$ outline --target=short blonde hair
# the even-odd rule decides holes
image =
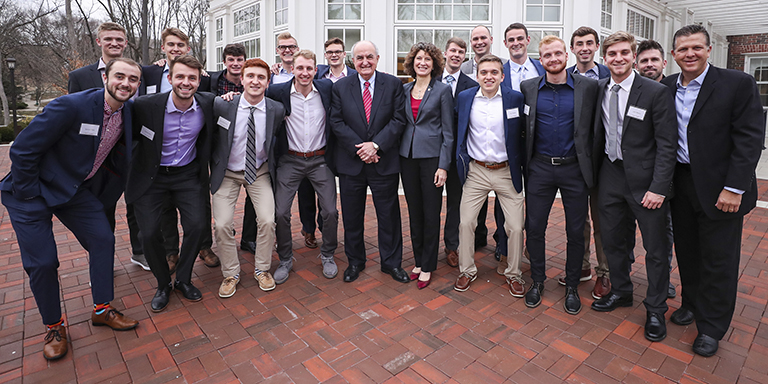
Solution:
[[[294,53],[293,56],[294,60],[298,57],[302,57],[306,59],[311,60],[316,64],[316,54],[310,50],[301,50]]]
[[[564,49],[565,49],[565,45],[564,40],[563,40],[559,37],[555,35],[547,35],[540,40],[538,47],[540,53],[542,46],[554,43],[554,42],[558,42],[562,43]]]
[[[296,43],[298,45],[297,39],[292,36],[291,33],[286,31],[279,34],[276,39],[278,40],[282,40],[293,39]]]
[[[121,32],[125,35],[127,35],[126,29],[121,25],[113,22],[105,22],[101,24],[100,24],[97,30],[97,37],[104,31],[117,31]]]
[[[624,42],[628,42],[630,45],[632,53],[635,54],[637,47],[636,41],[633,35],[627,32],[623,31],[618,31],[608,36],[603,42],[602,47],[602,54],[604,57],[609,47],[618,43]]]

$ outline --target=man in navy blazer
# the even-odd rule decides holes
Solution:
[[[508,48],[510,60],[504,64],[504,80],[502,85],[510,87],[517,91],[520,91],[520,83],[525,80],[545,75],[545,71],[539,60],[531,59],[528,55],[527,49],[530,42],[530,37],[526,26],[521,23],[513,23],[508,26],[504,33],[504,45]]]
[[[755,170],[759,160],[765,135],[765,126],[758,88],[753,77],[741,71],[717,68],[707,62],[711,51],[710,37],[706,29],[699,25],[688,25],[674,33],[673,55],[682,72],[665,78],[661,81],[675,96],[679,142],[673,186],[675,191],[672,206],[675,248],[682,285],[682,306],[671,315],[670,321],[679,325],[691,324],[695,320],[698,333],[692,345],[693,352],[702,356],[711,356],[717,352],[719,341],[728,333],[736,304],[739,277],[743,219],[756,205],[758,193]]]
[[[607,66],[594,62],[594,56],[598,51],[600,46],[598,33],[593,29],[586,26],[582,26],[575,30],[572,34],[570,42],[570,49],[576,59],[576,64],[566,69],[567,72],[573,74],[579,74],[595,80],[610,77],[610,72]]]
[[[524,143],[522,139],[524,104],[523,95],[509,87],[500,86],[504,78],[502,62],[497,56],[487,55],[478,62],[478,78],[481,86],[464,90],[457,98],[456,108],[458,113],[457,160],[458,173],[463,186],[463,193],[460,208],[459,276],[454,285],[456,291],[466,291],[477,276],[477,269],[474,262],[474,233],[478,211],[490,191],[494,191],[505,216],[505,232],[508,237],[509,261],[504,272],[510,292],[514,297],[523,297],[525,292],[520,265],[523,243],[523,193],[522,172]]]
[[[335,159],[339,177],[340,193],[345,233],[345,250],[349,263],[344,275],[344,282],[354,282],[365,267],[366,257],[365,243],[363,231],[367,188],[371,188],[378,224],[378,241],[382,272],[389,274],[397,281],[405,283],[409,281],[408,274],[401,268],[402,254],[402,233],[398,193],[399,177],[399,141],[405,126],[404,104],[405,100],[402,84],[396,77],[376,71],[379,58],[377,47],[371,42],[363,40],[355,44],[352,49],[353,58],[358,75],[345,77],[334,84],[332,91],[331,126],[336,137]]]
[[[319,64],[317,66],[317,71],[315,75],[315,79],[328,79],[335,83],[335,82],[344,77],[357,75],[357,71],[345,65],[346,52],[344,43],[339,37],[335,37],[328,40],[324,43],[324,55],[329,65]]]
[[[1,181],[2,202],[6,207],[16,234],[23,264],[43,322],[48,328],[43,349],[44,358],[51,360],[61,358],[67,353],[67,337],[61,314],[57,250],[52,227],[53,214],[76,236],[89,255],[91,289],[94,307],[91,319],[94,325],[105,325],[117,330],[132,329],[139,323],[124,316],[108,304],[114,299],[113,272],[115,238],[103,213],[104,205],[114,204],[121,196],[130,159],[131,137],[131,98],[139,87],[141,67],[130,59],[116,59],[105,67],[105,89],[93,89],[56,98],[19,134],[10,150],[11,172]]]
[[[275,283],[282,284],[287,280],[293,263],[291,224],[291,210],[294,196],[303,180],[308,180],[317,196],[322,217],[323,241],[320,254],[323,274],[326,278],[334,278],[338,271],[333,257],[337,244],[338,212],[336,208],[336,183],[331,159],[333,142],[328,116],[330,111],[332,82],[326,79],[314,80],[316,55],[307,49],[294,53],[291,71],[295,76],[291,81],[269,86],[266,96],[283,104],[286,117],[285,123],[277,133],[276,155],[277,161],[275,204],[277,249],[280,263],[274,274]],[[314,204],[315,197],[314,193],[308,200]],[[295,114],[291,114],[293,109],[297,110]]]
[[[71,71],[68,76],[68,93],[73,93],[92,88],[104,88],[103,75],[107,64],[113,59],[121,57],[127,44],[125,28],[116,23],[110,22],[105,22],[98,26],[96,43],[101,49],[102,55],[96,63]]]

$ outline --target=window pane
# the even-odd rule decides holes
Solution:
[[[342,20],[344,19],[343,10],[344,5],[335,5],[329,4],[328,7],[328,19],[331,20]]]
[[[431,5],[417,5],[416,8],[416,19],[419,20],[433,20],[433,8],[435,8]]]
[[[437,5],[435,8],[435,20],[451,20],[451,11],[452,7],[449,5]]]
[[[416,0],[417,5],[418,4],[422,4],[431,3],[434,1],[430,0]]]
[[[413,3],[416,1],[414,0],[398,0],[398,3]]]
[[[414,6],[410,5],[402,5],[398,6],[398,19],[401,20],[413,20],[414,18],[414,14],[415,10]]]
[[[559,21],[560,19],[560,8],[558,7],[544,7],[543,21]]]
[[[542,21],[542,9],[541,7],[531,6],[527,6],[526,9],[526,20],[529,21]]]
[[[527,3],[530,4],[543,4],[543,0],[528,0]]]
[[[329,3],[342,3],[345,1],[343,0],[328,0]]]
[[[343,40],[344,38],[344,30],[342,29],[329,29],[328,32],[328,39],[335,38],[339,38]]]
[[[454,6],[454,20],[470,20],[470,6],[466,5],[458,5]]]
[[[438,48],[442,50],[444,48],[447,41],[452,35],[452,31],[450,30],[436,30],[435,32],[434,43]]]
[[[348,29],[350,30],[346,30],[346,35],[344,39],[345,45],[349,49],[351,49],[352,45],[353,45],[361,40],[361,30],[359,29]]]
[[[433,40],[433,31],[431,30],[416,30],[415,42],[432,42]]]
[[[345,18],[348,20],[360,20],[361,18],[361,5],[357,4],[353,5],[346,5],[345,8]]]
[[[480,5],[478,6],[472,6],[472,20],[488,20],[489,18],[489,7],[486,5]]]
[[[561,4],[561,0],[545,0],[544,2],[545,4],[549,4],[560,5]]]
[[[398,30],[398,34],[397,51],[400,52],[407,52],[414,43],[414,30]]]

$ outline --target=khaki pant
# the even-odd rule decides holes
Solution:
[[[590,211],[591,221],[589,216],[586,221],[584,230],[585,244],[585,252],[583,257],[582,270],[587,270],[591,269],[590,258],[590,244],[592,227],[594,227],[594,233],[596,257],[598,263],[594,270],[598,277],[609,277],[609,269],[607,259],[602,247],[602,243],[600,225],[597,202],[597,189],[590,191]]]
[[[474,232],[477,225],[477,219],[478,213],[489,192],[494,191],[503,211],[505,218],[505,231],[508,236],[508,264],[504,274],[507,278],[522,281],[521,272],[521,260],[523,244],[524,212],[524,199],[523,194],[516,191],[513,184],[509,168],[505,167],[497,170],[491,170],[472,161],[469,165],[468,175],[464,185],[460,208],[459,243],[459,272],[472,276],[476,275],[477,269],[474,260]]]
[[[264,271],[269,271],[270,267],[275,238],[275,213],[274,196],[268,166],[265,162],[258,170],[256,180],[250,185],[244,180],[244,171],[236,172],[227,170],[219,188],[212,196],[212,207],[216,238],[219,250],[222,272],[224,277],[232,277],[240,273],[240,264],[234,236],[234,213],[241,186],[245,188],[252,201],[256,211],[258,232],[256,242],[256,252],[254,258],[255,268]]]

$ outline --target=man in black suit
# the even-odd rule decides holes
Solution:
[[[446,210],[444,228],[444,239],[446,259],[447,264],[452,267],[457,267],[459,262],[458,252],[459,242],[459,224],[460,220],[459,209],[462,193],[462,187],[457,170],[455,154],[456,150],[456,141],[455,139],[452,150],[451,163],[445,184],[446,196]],[[452,93],[454,104],[458,94],[467,89],[478,86],[477,82],[472,79],[461,71],[461,66],[466,56],[467,44],[461,38],[452,37],[446,42],[445,53],[445,67],[442,75],[438,80],[452,87]],[[475,233],[475,237],[485,240],[487,236],[487,231],[484,220],[486,216],[487,202],[481,208]],[[458,126],[456,114],[454,114],[453,138],[456,138]]]
[[[710,356],[716,353],[719,340],[727,333],[734,311],[737,293],[743,217],[756,206],[757,194],[755,170],[760,157],[765,130],[759,94],[754,78],[740,71],[717,68],[707,63],[711,48],[709,34],[703,26],[689,24],[674,34],[673,55],[682,72],[661,80],[674,93],[679,137],[674,181],[675,197],[672,202],[672,213],[675,247],[682,286],[682,306],[671,315],[671,322],[681,325],[690,324],[695,318],[698,334],[693,344],[693,352],[703,356]]]
[[[563,305],[566,312],[575,315],[582,309],[577,289],[579,282],[585,240],[583,234],[588,212],[589,190],[595,186],[591,158],[593,140],[591,132],[594,120],[595,101],[598,93],[597,81],[583,76],[574,75],[566,70],[567,56],[564,40],[552,35],[543,38],[539,44],[540,61],[547,75],[523,81],[520,86],[529,110],[526,119],[526,218],[527,248],[530,254],[532,285],[525,297],[525,305],[532,308],[541,304],[546,276],[545,237],[549,214],[558,190],[561,195],[566,221],[567,245],[565,270],[566,274],[566,293]]]
[[[174,287],[162,242],[160,227],[162,209],[169,203],[180,212],[182,226],[184,233],[174,286],[190,301],[199,301],[202,297],[201,293],[191,282],[192,267],[198,251],[204,225],[204,214],[200,207],[204,205],[202,189],[208,184],[208,161],[210,153],[210,133],[213,128],[213,101],[215,96],[209,93],[197,93],[202,66],[193,56],[184,55],[171,62],[169,76],[173,91],[138,98],[134,106],[133,132],[137,142],[133,151],[133,159],[125,195],[126,202],[133,203],[148,263],[157,281],[157,291],[151,303],[151,309],[155,312],[162,311],[168,304],[171,291]]]
[[[105,72],[106,65],[113,59],[121,57],[127,44],[125,28],[116,23],[110,22],[105,22],[98,26],[96,43],[101,49],[102,55],[98,62],[72,71],[68,74],[68,93],[73,93],[92,88],[103,88],[104,84],[102,76]]]
[[[598,175],[598,205],[603,235],[602,240],[611,273],[612,292],[591,304],[595,311],[610,311],[622,306],[633,306],[633,286],[629,273],[628,238],[635,236],[628,229],[628,221],[635,217],[639,225],[646,254],[646,271],[648,286],[644,302],[646,309],[645,337],[651,341],[662,341],[666,336],[665,314],[668,308],[666,303],[669,274],[667,257],[670,245],[666,232],[666,220],[669,207],[668,198],[672,197],[672,178],[674,170],[677,135],[673,100],[669,92],[657,82],[637,75],[632,69],[636,54],[635,38],[627,32],[619,31],[603,40],[603,58],[611,72],[611,77],[599,81],[598,112],[602,118],[595,118],[594,149],[595,169]]]
[[[351,50],[358,75],[346,77],[334,84],[332,92],[331,127],[336,137],[335,162],[339,174],[340,194],[345,233],[345,252],[348,258],[349,265],[344,274],[344,282],[355,281],[365,266],[366,259],[365,242],[363,233],[367,187],[372,191],[378,224],[378,244],[382,272],[390,274],[395,280],[404,283],[409,281],[408,274],[401,268],[402,252],[402,233],[398,192],[400,166],[399,161],[399,141],[405,126],[404,104],[405,100],[402,84],[396,77],[376,71],[379,58],[378,49],[372,42],[363,40],[355,44]]]
[[[276,154],[277,164],[275,198],[277,249],[280,263],[274,274],[275,284],[282,284],[288,279],[293,263],[293,244],[291,232],[291,210],[294,196],[304,180],[308,180],[313,193],[307,200],[314,205],[316,191],[323,222],[323,242],[320,255],[323,274],[327,279],[337,276],[337,267],[334,261],[334,255],[337,244],[338,212],[336,208],[336,185],[332,162],[332,153],[329,149],[333,145],[328,116],[331,104],[331,91],[333,84],[330,80],[313,80],[316,70],[315,65],[316,55],[307,49],[295,53],[291,65],[291,72],[294,76],[290,82],[270,85],[267,93],[270,98],[283,104],[286,116],[284,127],[277,134]],[[310,217],[314,220],[314,212]]]

